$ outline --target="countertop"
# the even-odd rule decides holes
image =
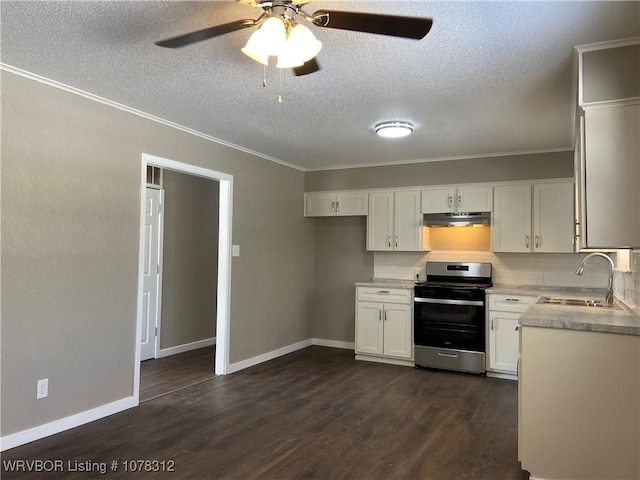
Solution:
[[[370,280],[363,282],[355,282],[355,287],[359,286],[379,288],[396,288],[413,289],[416,281],[408,280],[394,279],[378,278],[374,278]]]
[[[535,303],[530,306],[522,315],[519,320],[520,325],[528,326],[622,334],[640,336],[640,317],[634,313],[624,304],[616,300],[616,304],[622,309],[571,306]],[[604,299],[605,289],[570,288],[505,285],[495,285],[486,291],[490,293],[531,295],[570,298]]]

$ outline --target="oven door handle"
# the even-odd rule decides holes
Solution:
[[[480,306],[484,306],[484,302],[480,300],[479,301],[465,300],[443,299],[421,298],[416,297],[414,300],[415,303],[443,304],[448,305],[459,305]]]

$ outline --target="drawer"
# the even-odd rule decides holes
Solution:
[[[492,310],[507,312],[523,313],[531,304],[535,303],[538,297],[537,296],[517,295],[489,294],[489,309]]]
[[[394,288],[374,287],[357,287],[356,297],[358,301],[369,301],[387,303],[394,303],[411,304],[413,296],[413,289]]]

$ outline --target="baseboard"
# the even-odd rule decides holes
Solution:
[[[216,337],[211,337],[211,338],[167,348],[159,350],[155,358],[161,358],[197,349],[214,345],[216,344]]]
[[[84,424],[106,417],[139,405],[133,396],[132,396],[76,414],[58,420],[9,435],[0,438],[0,451],[4,451],[13,448],[41,439]]]
[[[312,344],[315,345],[342,349],[355,350],[355,342],[347,342],[334,340],[315,338],[312,339]]]
[[[486,376],[488,377],[504,379],[511,380],[518,380],[518,378],[516,374],[503,373],[501,372],[486,371]]]
[[[312,345],[312,339],[307,339],[260,355],[244,360],[230,364],[228,370],[229,374],[248,368],[293,352],[307,347]]]

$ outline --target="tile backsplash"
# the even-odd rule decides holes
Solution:
[[[374,277],[415,280],[416,274],[420,274],[420,280],[424,280],[427,261],[487,262],[493,265],[493,284],[508,284],[592,288],[605,288],[607,284],[608,268],[607,262],[602,259],[595,259],[586,265],[582,276],[575,275],[575,271],[584,257],[585,253],[551,254],[518,254],[469,251],[432,251],[427,253],[417,252],[374,252]],[[614,275],[614,289],[617,295],[631,306],[637,308],[640,304],[640,250],[632,252],[631,265],[631,272],[616,271]],[[616,263],[616,253],[611,253],[612,258]]]

